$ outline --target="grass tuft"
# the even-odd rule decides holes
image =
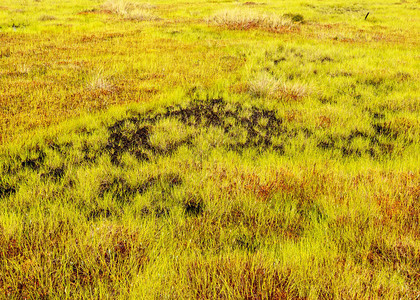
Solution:
[[[296,28],[290,18],[286,18],[279,15],[263,13],[263,14],[250,10],[234,9],[221,11],[210,17],[207,21],[210,24],[236,30],[262,29],[263,30],[278,32],[284,31],[288,31]]]
[[[147,3],[141,4],[136,3],[124,0],[108,0],[102,5],[102,9],[109,12],[114,13],[123,17],[128,20],[139,21],[149,21],[158,20],[160,19],[149,11],[155,8],[155,6]]]
[[[99,90],[108,92],[113,90],[114,86],[110,80],[104,75],[102,70],[99,70],[91,76],[87,83],[87,89],[93,91]]]
[[[306,97],[310,94],[310,90],[308,86],[295,82],[285,82],[277,79],[265,73],[262,73],[253,80],[249,81],[248,86],[248,90],[251,95],[255,97],[270,98],[287,101],[299,101]]]
[[[38,19],[41,21],[48,21],[57,20],[57,17],[50,15],[43,15]]]

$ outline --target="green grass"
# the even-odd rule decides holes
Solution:
[[[152,1],[6,1],[0,7],[0,297],[15,299],[83,299],[87,298],[112,299],[413,299],[420,295],[419,229],[420,169],[419,66],[419,1],[394,1],[346,3],[342,1],[305,2],[275,1],[254,3],[242,1]]]

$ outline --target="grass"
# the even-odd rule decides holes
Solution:
[[[129,2],[122,0],[118,1],[114,0],[110,0],[105,2],[101,7],[105,12],[112,13],[119,15],[123,17],[128,20],[145,21],[149,21],[156,20],[159,18],[148,12],[152,9],[156,7],[148,3],[140,4]]]
[[[420,169],[419,76],[419,4],[415,1],[368,1],[352,4],[337,0],[313,2],[177,1],[82,1],[56,2],[47,0],[19,2],[5,0],[0,8],[0,293],[2,298],[21,299],[55,298],[178,299],[380,299],[414,299],[420,295],[419,224]]]
[[[257,77],[249,82],[248,87],[250,94],[255,97],[266,98],[272,98],[276,99],[280,101],[283,100],[296,101],[305,97],[309,94],[308,88],[304,84],[294,83],[286,83],[273,77],[269,75],[264,73],[260,73]]]
[[[279,32],[292,29],[293,21],[285,16],[278,16],[274,14],[259,14],[249,10],[245,10],[241,9],[235,10],[230,9],[225,11],[220,12],[211,17],[208,21],[210,24],[214,24],[217,26],[225,27],[229,29],[238,30],[247,30],[256,28],[270,31]]]

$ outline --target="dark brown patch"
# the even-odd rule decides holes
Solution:
[[[187,215],[196,216],[203,213],[204,209],[204,204],[203,200],[200,196],[194,195],[188,195],[184,200],[183,205],[185,212]]]
[[[40,150],[38,151],[34,151],[30,153],[29,157],[22,161],[21,166],[23,168],[28,168],[34,170],[38,170],[43,163],[46,157],[46,155],[44,151]]]
[[[1,183],[0,181],[0,199],[8,197],[13,194],[16,193],[16,187],[10,185],[6,183]]]
[[[50,168],[45,172],[40,174],[41,178],[52,178],[53,180],[57,180],[62,179],[65,173],[65,168],[64,166],[61,166],[57,167]]]
[[[170,155],[182,145],[191,145],[193,136],[189,136],[173,144],[167,149],[161,149],[150,144],[150,138],[152,126],[163,119],[176,119],[186,126],[201,127],[207,128],[214,127],[221,128],[225,134],[230,134],[235,130],[240,130],[244,132],[245,137],[245,141],[232,141],[225,146],[229,150],[240,152],[247,148],[256,148],[260,150],[276,149],[283,152],[283,145],[273,143],[272,139],[286,132],[282,119],[278,118],[274,111],[255,107],[245,108],[238,104],[229,104],[221,99],[211,99],[204,101],[199,101],[191,102],[188,106],[184,107],[177,105],[168,107],[164,113],[154,114],[138,114],[116,122],[108,128],[110,135],[106,149],[110,153],[112,162],[118,164],[123,153],[128,152],[135,155],[140,160],[149,160],[151,155]],[[229,123],[228,119],[234,120],[236,126]]]
[[[109,218],[114,216],[118,214],[114,211],[108,208],[105,209],[101,208],[97,208],[92,210],[88,213],[87,218],[88,221],[93,220],[95,220],[99,218]]]

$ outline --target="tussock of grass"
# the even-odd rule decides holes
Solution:
[[[129,20],[144,21],[148,21],[159,20],[160,18],[151,13],[150,10],[155,8],[155,6],[147,3],[140,4],[124,0],[107,0],[101,7],[105,10],[119,15]]]
[[[233,9],[222,11],[216,14],[209,18],[207,22],[215,25],[237,30],[260,29],[277,32],[280,31],[285,31],[295,28],[290,18],[285,17],[278,15],[272,14],[260,13],[250,10]]]
[[[54,16],[50,15],[44,15],[40,17],[39,20],[42,21],[50,21],[58,19]]]
[[[87,89],[93,91],[97,90],[108,91],[108,92],[113,90],[114,89],[114,85],[112,84],[111,80],[106,77],[103,73],[103,70],[99,70],[90,77],[87,84]]]
[[[256,97],[270,98],[288,101],[299,101],[306,97],[310,94],[310,89],[306,85],[297,83],[291,83],[282,81],[275,78],[265,73],[261,73],[253,80],[249,81],[248,85],[248,89],[250,94]]]

